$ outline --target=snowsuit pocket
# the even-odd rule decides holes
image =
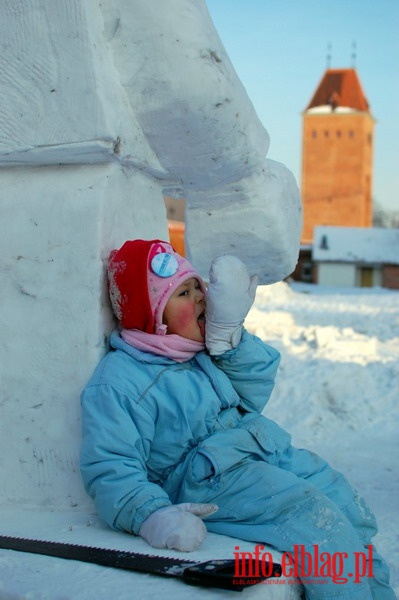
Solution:
[[[213,461],[211,456],[204,450],[198,449],[193,458],[191,464],[191,474],[192,478],[196,483],[200,483],[204,481],[208,480],[218,474],[216,467]]]
[[[253,419],[251,414],[248,414],[246,419],[245,416],[240,423],[240,427],[250,432],[253,437],[268,456],[267,457],[266,461],[274,465],[278,460],[279,456],[291,445],[291,435],[284,430],[275,422],[261,415],[254,418]]]
[[[247,462],[258,461],[264,461],[270,464],[277,464],[281,455],[290,444],[292,438],[274,422],[258,414],[248,412],[240,421],[238,426],[228,429],[216,431],[203,440],[187,455],[185,460],[173,471],[163,485],[164,490],[168,493],[172,501],[175,501],[185,484],[190,487],[190,482],[195,486],[206,484],[215,489],[221,482],[220,477],[229,470],[244,466]]]
[[[249,460],[259,461],[263,460],[271,464],[276,464],[280,456],[291,443],[291,436],[272,421],[260,415],[251,413],[243,417],[238,426],[231,429],[215,432],[199,443],[197,452],[194,461],[198,478],[216,476]]]

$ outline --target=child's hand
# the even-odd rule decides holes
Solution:
[[[200,517],[205,517],[217,511],[217,506],[212,504],[182,503],[161,508],[155,511],[145,520],[141,526],[139,534],[142,537],[152,546],[158,548],[166,548],[189,552],[198,548],[203,541],[206,535],[206,528]]]
[[[213,260],[210,270],[210,281],[206,301],[206,347],[211,355],[219,355],[237,346],[241,339],[243,323],[248,312],[254,302],[258,280],[257,275],[250,278],[244,263],[236,257],[228,255],[224,255]]]

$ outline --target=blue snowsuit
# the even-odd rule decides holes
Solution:
[[[244,330],[239,347],[215,358],[202,351],[184,363],[137,350],[123,341],[117,331],[113,332],[110,342],[113,349],[101,361],[82,394],[83,439],[81,453],[81,472],[87,492],[93,497],[100,516],[113,528],[137,534],[145,518],[160,507],[183,502],[216,503],[220,509],[205,520],[209,531],[270,545],[285,553],[302,544],[312,554],[316,544],[321,552],[347,552],[344,574],[355,573],[354,553],[363,553],[376,531],[375,519],[369,509],[344,478],[314,453],[293,447],[288,433],[261,413],[271,394],[280,357],[278,352]],[[372,580],[364,577],[360,583],[353,583],[349,575],[346,586],[333,582],[323,585],[305,584],[306,598],[394,600],[395,596],[389,587],[387,567],[374,549]]]

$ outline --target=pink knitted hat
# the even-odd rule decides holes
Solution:
[[[183,257],[178,254],[169,243],[161,240],[154,240],[148,241],[139,239],[126,242],[120,249],[111,251],[108,267],[109,290],[112,306],[115,314],[123,327],[127,329],[137,329],[148,333],[165,334],[167,327],[162,322],[163,312],[169,298],[179,286],[186,280],[193,277],[199,281],[202,291],[206,294],[206,290],[203,280],[191,264]]]

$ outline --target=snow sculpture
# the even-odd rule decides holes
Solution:
[[[276,282],[289,275],[296,265],[301,228],[301,209],[298,190],[292,174],[281,164],[265,159],[269,144],[269,138],[258,118],[215,30],[204,2],[197,0],[172,0],[168,3],[123,1],[118,3],[108,1],[105,13],[106,29],[123,86],[146,137],[166,172],[164,190],[170,196],[186,197],[188,204],[186,215],[186,244],[188,256],[205,277],[214,254],[229,252],[240,256],[259,277],[262,283]]]
[[[3,340],[0,351],[1,400],[0,443],[0,504],[15,503],[34,506],[64,506],[88,503],[77,470],[79,446],[79,393],[105,348],[105,337],[112,325],[104,287],[104,262],[111,249],[134,237],[168,237],[162,192],[184,195],[188,200],[187,227],[189,256],[205,274],[212,254],[228,251],[240,255],[264,281],[275,281],[291,273],[296,263],[300,230],[300,205],[296,185],[290,173],[281,165],[265,160],[269,140],[236,76],[210,20],[204,0],[117,0],[30,0],[0,1],[0,34],[2,40],[0,126],[1,217],[3,228],[0,244],[2,283],[0,322]]]

